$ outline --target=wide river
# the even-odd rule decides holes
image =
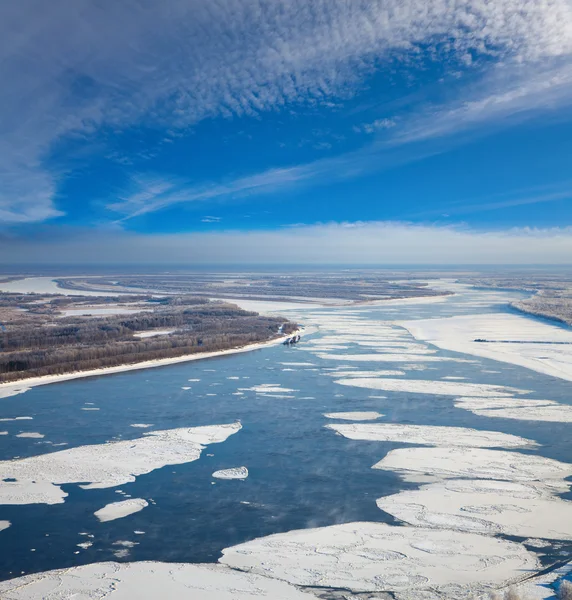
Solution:
[[[55,481],[67,495],[57,503],[39,503],[0,504],[0,520],[11,522],[0,534],[0,579],[6,579],[34,572],[109,560],[122,561],[216,562],[225,548],[275,533],[360,521],[398,524],[393,515],[377,507],[376,500],[407,490],[416,490],[424,480],[407,477],[395,467],[371,468],[395,449],[463,446],[462,430],[454,429],[440,440],[419,441],[419,436],[432,435],[430,427],[389,435],[383,440],[351,439],[325,425],[357,422],[325,417],[330,413],[374,412],[383,415],[366,423],[451,427],[509,434],[481,447],[509,451],[515,456],[536,456],[566,464],[572,462],[572,422],[495,417],[454,405],[462,397],[503,396],[506,387],[529,391],[524,397],[570,405],[572,383],[511,364],[443,350],[419,341],[393,321],[513,312],[508,304],[521,296],[517,293],[459,289],[457,294],[442,301],[330,308],[297,309],[284,314],[314,330],[293,347],[279,345],[245,353],[156,368],[49,384],[0,400],[0,459],[7,461],[122,440],[136,440],[153,431],[240,422],[242,428],[222,442],[208,445],[197,460],[134,472],[133,482],[87,490],[78,484]],[[512,520],[500,533],[501,537],[521,542],[545,564],[564,559],[572,548],[572,540],[555,534],[539,535],[541,521],[525,527]],[[107,505],[130,498],[146,500],[146,508],[123,518],[102,522],[93,514]],[[381,376],[384,380],[438,382],[461,388],[410,391],[407,384],[394,383],[361,387],[359,380],[370,382]],[[214,471],[243,466],[249,470],[247,479],[213,479]],[[569,498],[563,472],[561,485],[554,487],[556,500]],[[79,455],[78,460],[99,461],[96,453]],[[428,467],[426,482],[440,482]],[[489,393],[487,385],[500,386],[498,394]],[[524,438],[525,443],[509,443],[512,437]],[[16,476],[0,475],[8,485]]]

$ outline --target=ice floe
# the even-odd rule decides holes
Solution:
[[[423,486],[418,490],[409,490],[377,500],[378,507],[400,520],[414,526],[456,530],[495,535],[499,534],[523,537],[528,536],[562,540],[572,540],[572,502],[550,496],[543,487],[514,482],[473,480],[452,480]]]
[[[449,357],[444,357],[430,356],[422,354],[396,354],[388,353],[366,354],[339,354],[317,353],[318,357],[325,360],[331,360],[357,362],[359,361],[368,362],[413,362],[417,361],[422,362],[435,362],[446,361],[465,362],[464,359]]]
[[[488,417],[509,419],[556,422],[572,422],[572,405],[566,405],[548,400],[540,400],[508,398],[485,398],[463,397],[455,400],[455,406],[470,411],[476,415]]]
[[[430,342],[441,348],[488,358],[521,366],[546,374],[572,381],[572,330],[524,316],[504,313],[497,314],[481,314],[412,321],[405,321],[400,323],[417,339]]]
[[[230,479],[246,479],[249,475],[247,467],[242,466],[238,467],[215,471],[211,476],[218,479],[232,480]]]
[[[315,596],[298,590],[288,583],[250,573],[237,572],[220,565],[198,565],[175,563],[143,562],[122,563],[105,562],[28,575],[0,583],[0,596],[5,600],[60,600],[64,598],[92,599],[101,598],[127,598],[141,600],[156,600],[160,598],[194,598],[204,600],[315,600]]]
[[[325,413],[324,416],[329,419],[337,419],[355,421],[364,421],[375,420],[384,416],[383,414],[376,412],[372,411],[368,412],[367,411],[359,412],[345,412],[329,413]]]
[[[37,432],[22,432],[20,433],[15,435],[15,437],[21,438],[40,439],[46,437],[42,434]]]
[[[419,592],[431,590],[438,597],[452,597],[451,590],[455,591],[455,597],[473,597],[490,589],[525,576],[538,568],[538,560],[520,544],[496,538],[468,533],[395,526],[375,522],[358,522],[313,529],[287,532],[253,540],[224,550],[220,562],[233,568],[274,578],[297,585],[341,589],[354,592]]]
[[[473,396],[487,397],[504,396],[510,396],[516,393],[528,393],[528,391],[511,387],[499,385],[467,383],[450,381],[432,380],[400,379],[372,378],[356,378],[352,374],[352,378],[343,378],[335,381],[339,384],[363,388],[390,391],[440,395]]]
[[[133,424],[131,424],[130,427],[137,428],[148,428],[153,426],[153,424],[135,423]]]
[[[465,447],[486,448],[497,447],[512,448],[537,446],[536,442],[514,435],[491,431],[486,431],[457,427],[375,423],[377,424],[329,424],[325,427],[333,430],[345,437],[353,440],[401,442],[410,444],[453,447]]]
[[[106,522],[122,518],[140,511],[149,505],[146,500],[139,498],[132,498],[127,500],[111,503],[95,512],[94,515],[98,518],[100,522]]]
[[[572,475],[572,464],[565,463],[545,457],[517,452],[476,448],[444,447],[434,448],[404,448],[390,451],[382,460],[375,464],[373,468],[395,471],[409,481],[426,482],[428,477],[434,479],[460,478],[481,479],[493,479],[520,482],[527,482],[545,486],[558,491],[568,491],[569,485],[563,480]]]
[[[0,520],[0,531],[2,531],[10,527],[11,526],[11,522],[6,520]]]
[[[5,418],[1,418],[0,421],[1,422],[22,421],[23,420],[33,420],[33,417],[27,416],[19,416],[21,417]]]
[[[191,462],[198,459],[205,445],[222,442],[241,429],[240,423],[148,432],[136,439],[82,446],[22,459],[0,461],[0,472],[3,479],[0,483],[0,504],[62,503],[67,495],[59,486],[63,484],[76,483],[85,489],[107,488],[135,481],[136,477],[166,466]]]
[[[351,371],[353,370],[336,370],[325,374],[331,377],[352,377],[361,378],[384,377],[401,376],[406,374],[404,371],[394,370],[363,371],[359,370]]]

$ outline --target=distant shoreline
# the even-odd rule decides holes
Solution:
[[[180,363],[241,353],[276,345],[295,334],[309,331],[298,328],[295,332],[262,342],[258,342],[224,350],[209,352],[189,354],[182,356],[151,360],[83,371],[78,371],[54,375],[49,375],[24,378],[14,381],[0,383],[0,399],[23,393],[34,387],[76,379],[119,373],[136,370],[140,370]]]

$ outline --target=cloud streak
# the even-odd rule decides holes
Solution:
[[[294,104],[322,104],[357,93],[366,76],[389,60],[398,60],[411,67],[420,57],[446,56],[454,63],[465,65],[491,61],[499,67],[521,65],[520,81],[529,76],[528,66],[567,60],[572,50],[572,8],[567,0],[359,0],[349,3],[344,0],[173,0],[165,4],[130,0],[103,5],[92,0],[54,0],[47,12],[41,0],[2,3],[0,10],[0,32],[4,47],[0,60],[0,106],[2,142],[0,156],[0,219],[4,222],[35,222],[58,216],[53,197],[63,174],[52,171],[47,160],[60,141],[71,136],[90,136],[102,127],[121,128],[138,123],[173,129],[184,128],[209,118],[258,115]],[[522,110],[530,105],[540,106],[547,95],[570,98],[570,75],[562,70],[519,91],[517,81],[512,91],[496,87],[484,98],[441,110],[429,127],[421,123],[403,141],[450,133],[456,123],[473,123],[504,110]],[[127,198],[127,204],[145,204],[142,199]],[[201,197],[219,193],[205,188]],[[151,194],[149,205],[154,206],[157,194]]]

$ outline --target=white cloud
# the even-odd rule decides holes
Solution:
[[[520,228],[491,231],[476,230],[460,226],[419,225],[395,222],[311,224],[270,231],[231,231],[160,235],[141,235],[119,232],[82,233],[62,239],[60,232],[51,239],[45,237],[36,241],[12,239],[0,240],[0,256],[13,258],[10,263],[60,264],[69,262],[78,264],[103,263],[140,264],[169,263],[202,264],[288,263],[359,264],[381,265],[386,264],[568,264],[572,255],[572,228],[529,229]]]
[[[215,116],[250,115],[280,108],[291,102],[329,103],[334,98],[354,93],[365,74],[382,64],[385,58],[399,56],[409,64],[418,56],[447,52],[464,64],[486,54],[498,64],[529,64],[539,61],[567,59],[572,49],[572,8],[568,0],[332,0],[176,0],[151,4],[133,0],[103,4],[90,0],[55,0],[47,11],[41,0],[2,3],[0,10],[0,32],[3,48],[0,58],[0,132],[2,136],[0,163],[0,217],[4,222],[41,220],[57,214],[52,202],[58,177],[44,162],[60,139],[74,133],[89,134],[102,125],[120,128],[138,121],[175,129]],[[474,121],[474,115],[495,113],[495,106],[519,104],[519,99],[501,94],[489,94],[488,105],[463,104],[451,120]],[[521,99],[550,95],[552,89],[561,89],[568,99],[570,86],[567,80],[547,80]]]

